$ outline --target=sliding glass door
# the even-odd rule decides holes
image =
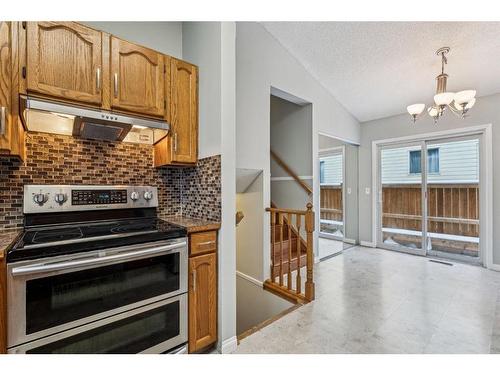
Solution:
[[[379,247],[403,251],[420,255],[425,255],[424,236],[425,223],[423,219],[425,207],[422,200],[423,188],[423,178],[422,169],[425,168],[422,156],[425,147],[420,143],[406,143],[408,144],[380,148],[379,155],[380,177],[378,194],[379,212]]]
[[[429,142],[427,144],[428,160],[435,159],[432,165],[429,164],[427,182],[427,202],[428,254],[439,257],[454,259],[475,263],[480,262],[479,249],[479,201],[480,197],[479,192],[480,157],[479,152],[480,143],[478,137],[463,137]]]
[[[429,255],[476,263],[480,262],[479,245],[479,204],[480,144],[478,136],[469,136],[384,146],[378,149],[378,233],[377,246],[420,255]]]

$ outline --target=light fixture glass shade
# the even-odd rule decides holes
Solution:
[[[439,106],[446,105],[448,105],[453,101],[455,94],[451,92],[445,92],[437,94],[434,97],[435,104]]]
[[[421,114],[425,108],[425,104],[414,104],[407,107],[407,109],[408,113],[413,116],[416,116]]]
[[[464,109],[468,110],[473,107],[476,101],[475,97],[474,99],[473,97],[470,101],[469,100],[463,109],[462,105],[466,103],[459,104],[459,103],[455,101],[454,103],[454,107],[458,110],[461,111]]]
[[[432,117],[437,117],[439,112],[437,107],[433,106],[434,107],[428,107],[428,114]]]
[[[468,103],[474,98],[476,94],[476,90],[462,90],[464,91],[457,92],[454,97],[454,101],[459,104]]]

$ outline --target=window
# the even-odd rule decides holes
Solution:
[[[439,173],[439,148],[427,149],[428,159],[427,167],[428,169],[428,173]],[[409,174],[416,174],[421,173],[421,150],[409,151]]]
[[[320,183],[324,183],[325,181],[325,175],[324,177],[325,171],[325,163],[324,161],[320,161]]]

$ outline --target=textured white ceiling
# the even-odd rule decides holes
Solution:
[[[434,54],[439,47],[446,46],[451,47],[445,72],[449,74],[448,91],[457,91],[476,88],[478,97],[500,92],[500,22],[263,22],[264,27],[361,122],[406,112],[406,105],[421,102],[431,105],[435,91],[435,78],[440,72],[440,58]]]

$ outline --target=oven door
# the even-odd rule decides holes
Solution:
[[[97,251],[8,264],[7,270],[8,306],[8,348],[69,329],[186,292],[187,288],[187,239],[177,239]]]
[[[30,354],[125,354],[148,353],[162,353],[187,342],[187,294],[184,293],[175,297],[148,305],[103,319],[66,331],[9,349],[9,353],[19,354],[23,353]]]

